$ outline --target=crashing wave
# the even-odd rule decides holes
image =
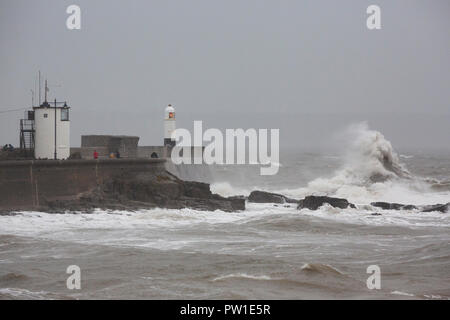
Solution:
[[[336,268],[328,264],[314,263],[305,263],[301,268],[301,270],[311,272],[317,273],[326,274],[345,275],[343,273]]]
[[[302,198],[309,195],[324,196],[331,196],[345,198],[354,203],[365,203],[375,201],[402,201],[406,203],[423,204],[433,200],[421,196],[424,192],[428,194],[432,189],[431,185],[422,179],[414,177],[401,162],[399,157],[388,140],[380,132],[369,129],[367,122],[351,125],[342,136],[343,140],[342,144],[347,148],[343,158],[343,165],[329,178],[321,177],[310,181],[306,187],[279,191],[293,198]]]
[[[397,154],[394,150],[391,144],[380,132],[369,129],[367,123],[363,122],[352,126],[348,129],[347,138],[351,141],[349,147],[346,157],[346,163],[341,173],[354,183],[359,184],[363,184],[381,182],[392,179],[411,179],[412,177],[408,170],[401,163]]]
[[[344,135],[348,148],[344,158],[344,164],[341,169],[337,170],[334,176],[330,179],[322,178],[315,179],[309,183],[307,189],[314,192],[314,194],[335,194],[340,189],[354,187],[369,187],[376,183],[400,180],[411,180],[413,177],[400,161],[390,142],[379,132],[374,130],[369,129],[366,122],[351,126]]]

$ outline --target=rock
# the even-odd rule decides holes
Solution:
[[[427,212],[438,211],[444,213],[448,212],[450,206],[450,202],[446,204],[439,204],[427,206],[423,206],[421,212]]]
[[[374,202],[370,205],[381,208],[385,210],[415,210],[419,209],[422,212],[427,212],[438,211],[443,213],[448,212],[450,205],[450,203],[444,204],[439,204],[422,206],[408,205],[401,204],[397,203],[379,202]]]
[[[236,199],[245,200],[243,201],[247,200],[248,197],[247,197],[243,195],[237,195],[235,196],[231,196],[227,198],[230,199],[234,199],[232,200]]]
[[[198,210],[205,210],[209,211],[220,210],[227,212],[232,212],[236,211],[245,210],[245,200],[223,198],[219,196],[219,198],[216,194],[214,198],[208,199],[202,199],[198,198],[196,199],[190,198],[182,200],[182,207],[187,207],[192,208]]]
[[[245,199],[237,198],[226,198],[211,192],[209,184],[199,182],[187,181],[181,180],[167,172],[155,176],[135,177],[116,177],[100,184],[94,189],[79,195],[78,198],[51,201],[47,201],[44,205],[46,210],[51,212],[78,211],[88,212],[95,208],[118,210],[137,210],[145,208],[153,208],[157,207],[175,209],[190,208],[209,211],[220,210],[228,212],[245,210]]]
[[[306,208],[312,210],[316,210],[320,207],[326,203],[327,203],[332,206],[335,207],[343,209],[350,207],[352,208],[356,208],[354,204],[349,203],[346,199],[329,197],[325,196],[308,196],[304,199],[299,201],[297,209],[302,209]]]
[[[381,208],[385,210],[412,210],[417,209],[417,206],[411,205],[406,205],[397,203],[379,202],[372,202],[371,204],[372,206]]]
[[[203,183],[202,182],[184,181],[182,185],[184,186],[183,195],[187,197],[196,198],[211,198],[212,194],[209,184]]]
[[[245,201],[247,200],[243,199],[229,198],[228,199],[230,202],[231,207],[233,210],[231,211],[241,211],[245,210]]]
[[[279,194],[262,191],[256,190],[258,191],[252,191],[248,198],[249,203],[250,202],[259,203],[281,203],[279,204],[288,203],[297,203],[298,201]]]
[[[404,210],[412,210],[417,209],[417,206],[413,205],[406,205],[401,208]]]

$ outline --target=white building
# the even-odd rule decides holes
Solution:
[[[48,102],[44,102],[40,107],[33,107],[34,112],[35,132],[35,159],[67,159],[70,155],[70,132],[69,107],[65,104],[62,106],[51,106]]]
[[[176,129],[175,110],[170,104],[166,107],[164,117],[164,146],[174,146],[175,142],[172,138],[172,134]]]

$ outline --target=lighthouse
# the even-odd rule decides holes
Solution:
[[[176,130],[175,110],[170,103],[165,109],[164,118],[164,146],[168,146],[171,147],[175,146],[175,142],[172,138],[172,133]]]

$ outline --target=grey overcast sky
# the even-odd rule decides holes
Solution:
[[[176,106],[178,127],[192,128],[192,120],[204,120],[204,127],[233,128],[280,128],[281,147],[325,148],[334,146],[332,135],[353,122],[367,120],[371,128],[382,131],[396,148],[431,148],[450,149],[450,1],[382,0],[325,1],[281,0],[120,0],[0,0],[0,111],[31,106],[31,90],[36,87],[38,69],[50,83],[49,99],[67,100],[71,107],[71,144],[79,147],[81,134],[124,134],[141,136],[140,145],[161,144],[163,132],[162,121],[164,107],[170,102]],[[0,144],[11,143],[18,145],[20,112],[0,113]],[[66,25],[66,7],[74,3],[81,7],[81,30],[67,30]],[[366,8],[372,4],[380,5],[382,29],[371,31],[366,28]]]

